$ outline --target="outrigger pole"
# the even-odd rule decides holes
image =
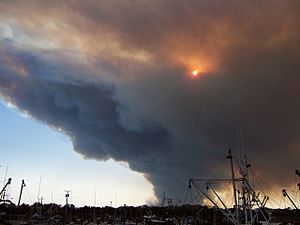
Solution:
[[[10,177],[7,182],[3,188],[0,193],[0,197],[6,189],[9,184],[10,184],[12,179]]]

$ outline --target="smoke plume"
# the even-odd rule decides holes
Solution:
[[[300,51],[299,18],[300,6],[298,1],[158,1],[36,1],[0,1],[0,94],[5,101],[9,102],[38,120],[63,131],[71,137],[75,150],[85,157],[100,160],[114,159],[128,162],[131,169],[143,173],[154,186],[158,197],[165,189],[170,197],[183,198],[189,177],[210,177],[217,168],[220,161],[231,147],[237,154],[237,126],[243,126],[243,145],[257,173],[261,174],[272,186],[283,186],[288,184],[288,178],[299,165],[300,105]],[[190,74],[193,69],[200,69],[199,77],[195,79]]]

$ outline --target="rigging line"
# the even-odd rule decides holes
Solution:
[[[263,190],[264,190],[264,189],[259,179],[257,178],[259,177],[255,177],[256,181],[256,184],[257,188],[255,189],[259,189],[261,193],[262,192],[264,194],[265,194]]]
[[[213,177],[213,179],[215,179],[217,175],[218,175],[221,170],[221,169],[223,166],[226,159],[225,156],[222,160],[222,161],[219,167],[215,173]]]
[[[226,159],[226,158],[225,156],[222,160],[220,165],[216,171],[212,179],[215,179],[223,167],[224,165],[224,163]],[[204,183],[201,188],[201,190],[205,187],[206,183]]]
[[[253,186],[253,188],[259,190],[259,192],[266,196],[266,192],[265,194],[264,189],[258,179],[255,177],[257,185]]]
[[[198,199],[197,203],[200,204],[200,201],[203,202],[204,197],[202,193],[201,192],[197,192],[199,193],[196,193],[196,199]]]
[[[289,189],[288,189],[284,189],[290,193],[294,193],[293,194],[297,191]]]
[[[278,205],[279,204],[271,201],[268,201],[265,205],[265,207],[268,203],[271,207],[271,208],[275,208],[277,204]]]
[[[240,128],[238,123],[237,128],[237,149],[239,152],[240,153],[241,153],[240,144],[240,139],[239,130]]]
[[[279,195],[277,191],[264,181],[261,177],[256,174],[255,174],[253,170],[250,170],[253,176],[257,178],[255,179],[258,179],[272,191],[272,192],[278,196],[282,196],[280,195]]]
[[[264,192],[264,188],[261,183],[259,179],[257,178],[259,177],[254,176],[254,178],[256,181],[255,189],[261,190],[259,191],[265,195],[267,194]]]
[[[285,206],[290,205],[290,203],[287,199],[282,196],[283,201],[284,203],[284,207],[287,208],[287,207]]]
[[[299,192],[299,188],[298,187],[295,195],[295,198],[297,201],[297,197]]]
[[[279,203],[278,201],[271,198],[271,200],[270,198],[268,202],[270,202],[276,205],[280,205],[280,201]]]
[[[192,205],[195,201],[196,196],[195,196],[193,192],[192,194],[193,191],[192,190],[189,192],[190,196],[190,201]]]
[[[3,188],[4,188],[6,183],[8,172],[8,166],[6,166],[6,168],[3,182]],[[5,195],[6,191],[5,190],[2,194],[2,196],[0,196],[0,198],[4,200],[5,199]]]
[[[3,188],[5,186],[7,178],[8,172],[8,166],[6,166],[6,168],[3,182]]]
[[[204,188],[200,189],[193,181],[193,187],[195,188],[196,194],[194,199],[197,199],[199,195],[199,202],[201,197],[201,201],[203,202],[204,198],[205,197],[209,199],[211,201],[209,194],[203,192],[205,191],[201,190]],[[197,202],[198,204],[200,203],[198,202]]]
[[[260,189],[260,193],[261,191],[265,196],[266,194],[265,190],[264,192],[264,188],[261,184],[261,183],[263,184],[272,191],[274,195],[275,193],[275,196],[280,197],[282,196],[278,194],[279,192],[274,190],[274,189],[265,182],[264,183],[263,179],[258,176],[254,176],[256,175],[252,176],[256,179],[257,183],[258,189]],[[272,198],[268,200],[270,201],[268,202],[272,202],[278,205],[278,201]],[[252,171],[251,172],[254,174]]]
[[[280,201],[279,203],[277,199],[276,201],[274,198],[269,198],[268,201],[269,204],[274,208],[279,205],[280,205]],[[282,197],[281,195],[280,197]]]
[[[192,187],[190,190],[190,193],[191,203],[195,203],[193,202],[197,201],[197,197],[198,193],[195,194],[195,192]]]
[[[237,167],[233,169],[235,169],[235,173],[238,174],[239,174],[242,169],[242,167],[239,161],[234,157],[233,158],[233,159],[235,163],[237,166],[234,167]]]
[[[279,208],[281,208],[282,201],[283,195],[282,197],[281,195],[280,200]]]
[[[240,126],[240,139],[241,151],[242,155],[244,155],[243,142],[242,128],[242,126]],[[242,158],[241,155],[240,157]]]
[[[230,198],[230,203],[229,201],[230,204],[228,205],[233,205],[233,200],[234,199]],[[222,194],[223,196],[227,190],[225,189],[227,188],[224,188]]]
[[[190,191],[191,195],[191,203],[195,203],[194,202],[197,201],[196,203],[199,204],[200,198],[200,192],[197,192],[195,193],[194,189],[191,189],[191,193]],[[198,198],[199,195],[199,200]]]
[[[293,184],[295,188],[294,197],[295,200],[296,198],[296,194],[298,189],[297,184],[297,180],[296,182],[297,176],[297,174],[294,174],[294,183]]]
[[[189,191],[189,187],[187,187],[184,199],[184,205],[186,203],[188,192]]]
[[[39,200],[40,196],[41,185],[42,179],[42,173],[40,176],[38,188],[37,198],[37,202],[41,201]]]
[[[27,188],[25,188],[27,195],[28,198],[30,202],[31,205],[32,203],[32,201]]]
[[[246,153],[245,152],[246,148],[246,144],[244,140],[244,133],[245,133],[243,129],[243,127],[241,127],[241,139],[242,149],[243,157]]]
[[[193,204],[195,197],[194,192],[193,194],[193,189],[191,188],[189,188],[189,193],[188,191],[189,195],[191,204]]]

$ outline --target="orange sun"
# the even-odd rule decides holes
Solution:
[[[193,77],[197,77],[199,73],[199,71],[197,70],[193,70],[192,73]]]

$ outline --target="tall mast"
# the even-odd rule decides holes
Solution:
[[[239,217],[238,214],[238,208],[237,197],[236,192],[235,177],[234,171],[233,162],[232,150],[230,148],[228,154],[226,157],[228,159],[230,159],[231,167],[232,179],[233,191],[235,206],[234,206],[236,211],[236,215],[237,221]]]
[[[242,185],[243,193],[243,205],[245,217],[245,222],[247,225],[248,221],[248,211],[249,209],[250,217],[250,221],[252,224],[253,220],[251,206],[251,200],[250,191],[248,187],[247,186],[249,182],[248,181],[248,169],[251,165],[252,164],[248,163],[246,155],[244,155],[244,159],[242,161],[242,166],[244,166],[240,169],[242,169],[243,183],[242,181],[243,187]]]
[[[26,186],[23,178],[21,185],[21,187],[18,201],[18,206],[20,206],[21,199],[23,190],[23,188]]]

